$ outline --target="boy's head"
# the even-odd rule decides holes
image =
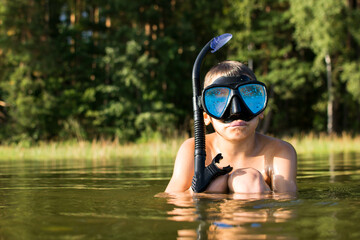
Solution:
[[[217,120],[221,120],[225,122],[229,122],[240,119],[248,122],[263,112],[267,103],[266,85],[257,81],[253,72],[245,65],[239,62],[233,61],[225,61],[216,65],[205,75],[204,88],[202,95],[202,104],[206,113]]]
[[[255,75],[245,64],[235,61],[223,61],[212,67],[205,76],[204,87],[205,88],[210,85],[218,78],[222,76],[230,77],[234,77],[244,75],[248,77],[252,80],[257,80]]]

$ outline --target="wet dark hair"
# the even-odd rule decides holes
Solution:
[[[222,76],[228,76],[228,77],[244,75],[248,76],[251,80],[257,80],[255,75],[252,70],[242,63],[237,61],[224,61],[217,64],[211,68],[208,72],[205,77],[204,83],[204,87],[206,87],[210,85],[213,81]]]

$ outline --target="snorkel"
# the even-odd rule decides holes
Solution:
[[[222,168],[224,169],[220,169],[214,164],[219,162],[222,157],[220,153],[215,157],[210,165],[205,168],[206,153],[205,142],[205,128],[203,116],[203,110],[201,104],[201,96],[200,73],[202,62],[204,58],[208,52],[214,53],[227,43],[232,37],[232,34],[227,33],[216,37],[209,41],[202,49],[198,55],[193,66],[192,77],[193,99],[194,123],[194,136],[195,140],[194,161],[194,175],[192,183],[192,190],[197,193],[205,191],[208,186],[212,180],[218,176],[228,173],[233,169],[229,166]]]

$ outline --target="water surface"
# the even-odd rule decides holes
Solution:
[[[2,161],[0,171],[0,239],[179,239],[360,239],[360,158],[360,154],[349,153],[309,158],[300,156],[298,167],[298,196],[278,195],[210,195],[202,194],[192,197],[186,194],[168,195],[162,194],[172,173],[173,159],[154,159],[150,160],[136,159],[116,159],[109,161]]]

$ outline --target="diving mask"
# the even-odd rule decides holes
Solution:
[[[203,108],[207,114],[216,119],[225,121],[233,119],[240,119],[245,121],[249,121],[264,111],[267,105],[267,90],[265,84],[256,80],[252,80],[248,77],[242,74],[241,76],[229,77],[222,76],[217,79],[210,85],[203,90],[201,98],[201,101]]]

